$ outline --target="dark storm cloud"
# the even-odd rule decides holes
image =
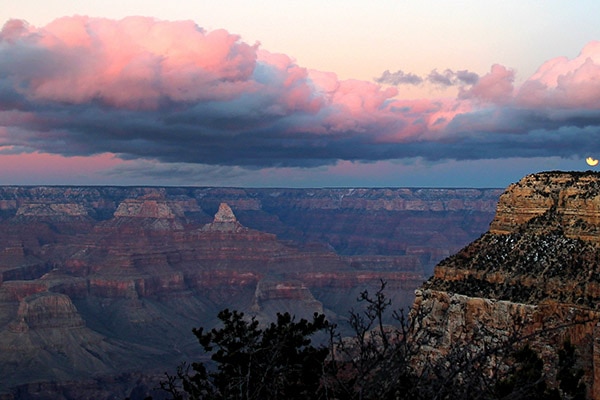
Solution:
[[[251,46],[223,30],[207,32],[190,22],[165,22],[144,18],[130,18],[119,21],[75,17],[59,20],[39,30],[13,22],[0,33],[0,143],[2,152],[45,152],[68,156],[113,153],[126,160],[155,160],[175,166],[183,174],[192,174],[196,165],[253,167],[311,167],[334,164],[340,160],[365,162],[418,157],[431,161],[550,156],[571,157],[589,151],[600,152],[600,83],[581,86],[580,82],[600,82],[600,66],[590,54],[600,56],[600,46],[590,43],[582,54],[589,60],[571,64],[550,63],[543,75],[531,77],[521,88],[514,88],[514,72],[497,64],[481,77],[469,71],[432,71],[427,81],[445,86],[458,85],[462,89],[457,99],[401,100],[396,90],[365,81],[340,80],[333,74],[307,70],[296,65],[291,58]],[[410,73],[386,71],[377,81],[392,84],[418,84],[424,80]],[[165,167],[154,172],[158,175],[173,170]]]

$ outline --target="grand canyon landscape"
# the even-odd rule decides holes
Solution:
[[[402,2],[390,0],[302,1],[262,0],[259,5],[249,1],[12,0],[0,8],[0,400],[600,400],[600,172],[600,6],[600,2]]]
[[[546,172],[528,176],[505,189],[260,189],[124,187],[1,187],[2,239],[0,301],[1,388],[4,398],[123,398],[155,394],[159,378],[182,362],[203,356],[191,328],[217,326],[217,312],[228,307],[254,316],[262,323],[271,322],[278,311],[307,319],[316,311],[342,327],[362,290],[375,290],[383,280],[394,307],[423,311],[422,352],[438,356],[449,352],[453,342],[475,342],[473,335],[485,328],[507,337],[519,319],[533,348],[539,351],[549,369],[556,361],[557,350],[567,337],[578,348],[590,396],[598,396],[600,374],[596,334],[598,290],[600,175],[593,173]],[[548,338],[533,333],[557,327],[559,322],[566,325]]]

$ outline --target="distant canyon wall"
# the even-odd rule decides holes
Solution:
[[[309,244],[319,243],[332,247],[338,254],[347,255],[369,254],[415,256],[423,265],[426,275],[432,273],[434,265],[443,258],[455,252],[487,230],[494,215],[501,189],[437,189],[433,188],[331,189],[277,189],[138,187],[0,187],[0,219],[46,217],[54,220],[67,219],[74,229],[82,230],[96,222],[111,219],[114,215],[121,216],[141,205],[140,199],[145,199],[149,209],[139,211],[151,213],[149,201],[159,199],[166,200],[173,212],[191,222],[205,224],[211,221],[221,202],[227,203],[234,211],[240,223],[250,228],[275,234],[280,239]],[[74,225],[73,216],[80,219],[79,225]]]

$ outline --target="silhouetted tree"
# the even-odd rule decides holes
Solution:
[[[349,323],[352,333],[350,337],[344,337],[333,329],[330,333],[330,356],[327,363],[327,378],[324,383],[334,399],[383,399],[394,398],[398,392],[406,393],[415,386],[415,371],[409,362],[414,350],[407,339],[413,327],[402,310],[392,312],[393,326],[385,323],[385,316],[391,306],[391,302],[385,295],[386,282],[382,281],[380,287],[373,295],[365,289],[358,298],[358,303],[364,305],[363,309],[351,310],[349,314]]]
[[[328,324],[323,314],[315,314],[312,321],[304,319],[297,321],[288,313],[277,314],[277,321],[262,329],[254,318],[246,319],[243,313],[226,309],[217,314],[223,326],[206,332],[201,328],[192,330],[203,349],[210,354],[215,367],[199,362],[180,367],[175,377],[171,376],[163,384],[163,388],[172,394],[175,399],[185,398],[180,389],[191,399],[229,400],[310,399],[318,399],[324,361],[328,353],[327,346],[313,346],[311,338],[314,334],[327,328]]]

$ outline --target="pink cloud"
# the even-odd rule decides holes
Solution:
[[[531,108],[543,107],[560,108],[575,108],[596,109],[600,108],[600,40],[588,43],[575,59],[569,59],[565,57],[560,57],[550,60],[542,65],[522,86],[517,95],[518,104]]]
[[[352,80],[339,80],[335,73],[310,70],[309,75],[314,93],[322,98],[327,111],[324,120],[320,122],[321,128],[313,131],[327,132],[352,131],[359,132],[364,131],[369,124],[381,122],[391,119],[399,121],[401,117],[390,112],[398,92],[396,88],[389,87],[384,89],[379,85],[368,81]]]
[[[37,51],[39,57],[52,60],[51,70],[45,64],[37,67],[45,71],[28,74],[24,71],[14,71],[18,78],[27,88],[24,94],[37,100],[46,100],[72,103],[80,103],[98,100],[110,106],[132,108],[155,108],[162,97],[177,101],[222,100],[239,94],[253,85],[250,79],[256,65],[256,48],[240,41],[239,36],[230,34],[223,30],[206,32],[188,20],[176,23],[157,21],[151,18],[131,17],[118,21],[85,17],[60,18],[41,29],[24,29],[24,25],[13,21],[4,28],[1,37],[14,39],[18,33],[18,40]]]
[[[515,75],[514,71],[498,64],[491,66],[491,71],[487,74],[481,77],[471,88],[461,91],[459,97],[466,99],[474,99],[485,102],[500,104],[506,103],[512,99],[514,87],[513,86]]]
[[[278,99],[278,106],[283,106],[280,112],[285,113],[296,111],[312,113],[317,112],[323,105],[322,99],[320,95],[316,93],[310,83],[308,71],[304,68],[298,66],[295,61],[286,55],[273,53],[263,50],[259,50],[257,54],[258,62],[262,64],[264,69],[268,70],[268,78],[262,81],[259,76],[255,78],[261,83],[258,90],[264,93],[268,93]]]
[[[29,32],[29,26],[26,22],[22,20],[13,19],[6,22],[3,27],[0,31],[0,40],[8,43],[13,44],[23,36],[27,35]]]

